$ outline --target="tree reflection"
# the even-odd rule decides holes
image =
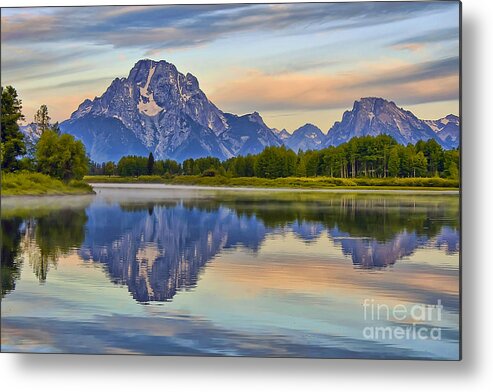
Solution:
[[[20,252],[21,234],[20,229],[22,222],[22,218],[13,218],[9,219],[1,219],[0,244],[0,248],[1,286],[1,296],[2,298],[7,294],[15,289],[15,282],[19,279],[22,260],[19,256]]]
[[[1,219],[1,228],[2,238],[1,243],[2,297],[15,288],[15,280],[19,278],[21,261],[26,258],[40,282],[44,282],[51,267],[56,266],[58,259],[62,256],[68,255],[74,248],[79,248],[84,241],[85,233],[84,227],[87,221],[87,216],[84,209],[73,209],[66,208],[62,209],[38,210],[32,212],[32,216],[25,219],[18,217]]]
[[[37,278],[42,282],[46,280],[49,269],[57,265],[59,257],[68,255],[75,248],[79,248],[83,242],[85,237],[85,232],[84,227],[87,221],[87,216],[84,210],[63,209],[50,212],[49,214],[41,216],[37,218],[28,220],[27,225],[27,235],[31,238],[30,245],[27,246],[27,253],[29,257],[29,261]]]
[[[326,235],[359,268],[384,268],[411,254],[420,247],[431,246],[453,253],[459,251],[458,198],[440,198],[372,196],[366,197],[348,194],[259,194],[227,194],[212,197],[180,200],[121,202],[94,203],[87,208],[63,208],[38,209],[26,217],[2,219],[2,297],[14,288],[19,275],[21,253],[27,258],[40,282],[45,282],[50,269],[56,266],[60,257],[68,255],[76,249],[83,259],[103,264],[112,282],[127,286],[133,297],[139,302],[166,301],[174,297],[177,291],[194,287],[205,265],[224,250],[239,247],[255,253],[259,250],[268,235],[291,233],[299,240],[309,244]]]
[[[446,221],[451,233],[456,232],[457,219],[453,215],[454,209],[449,205],[431,200],[424,202],[412,198],[390,200],[385,197],[362,198],[353,196],[334,196],[315,199],[305,199],[296,195],[263,198],[256,195],[243,196],[238,194],[233,197],[194,199],[179,201],[121,203],[119,207],[89,209],[88,233],[80,253],[83,258],[104,264],[112,281],[117,284],[126,285],[134,298],[141,302],[170,300],[179,289],[188,289],[196,285],[200,273],[206,264],[225,249],[241,246],[256,253],[269,234],[293,232],[296,237],[307,243],[315,241],[325,232],[346,256],[351,256],[354,266],[364,268],[384,268],[409,255],[435,238],[435,246],[445,246],[441,229]],[[453,237],[448,231],[447,247],[453,249]]]

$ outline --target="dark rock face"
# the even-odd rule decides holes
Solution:
[[[122,156],[131,155],[145,156],[149,153],[148,149],[144,146],[134,133],[119,120],[115,118],[110,118],[99,115],[87,115],[77,119],[71,119],[64,122],[62,130],[71,134],[78,139],[83,141],[89,156],[94,160],[98,162],[114,161],[117,162]]]

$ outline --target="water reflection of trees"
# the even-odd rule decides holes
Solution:
[[[87,216],[84,210],[63,209],[50,212],[49,214],[33,219],[27,221],[26,235],[29,239],[29,245],[26,244],[30,263],[37,278],[42,282],[46,280],[49,269],[56,266],[59,258],[67,255],[75,248],[79,248],[83,242],[85,237],[84,227],[87,221]]]
[[[190,210],[199,210],[205,213],[214,213],[226,208],[239,217],[254,219],[268,229],[272,229],[295,226],[302,230],[308,230],[308,226],[316,229],[320,236],[320,229],[335,230],[349,236],[370,238],[378,242],[388,242],[403,232],[414,233],[419,237],[431,238],[440,235],[443,227],[455,232],[459,231],[459,207],[457,198],[446,199],[440,198],[420,200],[420,197],[397,198],[388,200],[386,196],[367,198],[353,196],[332,197],[325,200],[294,200],[288,199],[284,200],[241,197],[232,198],[210,199],[187,200],[180,203],[141,203],[129,205],[120,204],[122,210],[135,212],[147,210],[151,216],[154,207],[172,208],[178,205]],[[454,246],[455,243],[447,245],[449,249]],[[311,233],[312,239],[318,237]]]
[[[455,241],[450,235],[439,242],[451,245],[458,239],[456,210],[453,203],[402,199],[342,197],[308,200],[295,198],[266,199],[236,196],[230,199],[226,197],[177,201],[124,203],[110,208],[95,210],[89,213],[88,236],[80,253],[84,258],[104,264],[113,282],[127,286],[135,299],[142,302],[167,300],[172,298],[179,289],[186,289],[194,286],[204,265],[225,249],[241,246],[256,252],[269,233],[292,232],[304,242],[316,241],[325,230],[334,243],[339,245],[344,254],[351,257],[355,266],[366,268],[381,268],[395,263],[398,259],[411,254],[419,247],[425,245],[433,237],[440,237],[444,223],[456,237]],[[94,223],[98,221],[119,222],[117,230],[108,230],[108,226]]]
[[[256,217],[269,227],[278,227],[287,225],[294,222],[309,222],[315,224],[321,224],[328,229],[336,228],[353,236],[364,237],[370,237],[378,241],[388,241],[403,230],[430,237],[435,236],[444,224],[458,230],[458,205],[451,200],[448,204],[441,201],[423,203],[415,199],[402,199],[388,200],[384,198],[375,198],[341,197],[341,198],[313,201],[291,201],[287,200],[268,204],[257,200],[252,201],[242,200],[222,203],[235,210],[237,214],[243,214]]]
[[[75,248],[79,248],[83,242],[85,237],[84,227],[87,221],[87,216],[84,209],[52,209],[34,211],[33,216],[24,219],[19,217],[1,219],[2,236],[1,241],[2,297],[15,288],[15,281],[20,277],[20,269],[23,259],[27,259],[39,281],[44,282],[47,278],[48,271],[57,264],[59,258],[67,255]]]
[[[310,197],[299,195],[264,195],[236,195],[232,197],[226,195],[204,199],[95,204],[87,208],[64,208],[45,211],[37,210],[36,214],[26,219],[16,218],[2,219],[2,296],[14,289],[19,273],[21,252],[25,255],[39,280],[45,282],[50,269],[57,264],[58,259],[78,248],[83,259],[104,264],[110,278],[115,284],[126,285],[136,300],[143,302],[169,300],[180,290],[194,287],[204,265],[225,249],[241,246],[256,253],[269,233],[290,232],[306,243],[316,241],[325,232],[344,254],[351,257],[355,266],[366,268],[381,268],[393,264],[398,260],[413,253],[417,248],[425,245],[445,249],[448,253],[458,252],[458,202],[456,198],[419,198],[359,197],[348,195],[338,195]]]
[[[0,255],[1,281],[1,296],[2,298],[7,294],[15,289],[15,282],[19,279],[22,260],[19,256],[20,252],[21,234],[20,229],[22,222],[22,218],[1,219]]]

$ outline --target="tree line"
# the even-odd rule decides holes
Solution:
[[[22,103],[14,87],[10,86],[5,87],[1,86],[1,133],[0,156],[2,171],[12,172],[24,170],[42,173],[62,180],[67,182],[73,179],[81,180],[88,171],[89,162],[84,145],[81,141],[76,141],[73,136],[66,134],[61,134],[57,123],[51,124],[47,105],[42,105],[35,114],[33,124],[40,136],[36,143],[26,139],[21,131],[18,122],[25,119],[22,110]]]
[[[41,106],[34,117],[34,125],[40,136],[37,142],[31,144],[24,136],[17,123],[25,118],[22,112],[22,103],[13,86],[1,87],[1,143],[0,147],[1,168],[5,171],[27,170],[40,172],[63,180],[82,179],[85,174],[131,176],[153,175],[166,176],[186,175],[275,178],[290,177],[309,177],[324,176],[341,178],[436,177],[458,179],[460,170],[460,149],[445,150],[433,139],[403,146],[387,135],[357,137],[336,147],[332,146],[321,150],[295,152],[285,147],[267,147],[258,154],[234,157],[223,161],[213,157],[208,157],[186,160],[181,163],[171,159],[156,160],[151,152],[148,157],[136,156],[124,156],[117,162],[94,163],[89,161],[83,142],[75,140],[73,136],[61,133],[57,123],[51,124],[47,106]]]
[[[134,156],[124,156],[117,162],[107,162],[100,164],[90,162],[90,175],[109,175],[130,176],[153,175],[165,176],[188,175],[242,177],[277,178],[286,177],[311,177],[324,176],[341,178],[436,177],[459,179],[460,149],[445,150],[434,140],[420,141],[415,144],[401,145],[388,135],[374,136],[357,137],[336,147],[330,147],[320,150],[294,152],[284,146],[278,147],[266,147],[260,154],[234,157],[224,161],[211,157],[184,160],[182,164],[173,160],[155,160],[151,152],[148,157]]]

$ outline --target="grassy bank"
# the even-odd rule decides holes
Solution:
[[[460,181],[440,178],[384,178],[376,179],[364,178],[348,179],[325,177],[304,177],[298,178],[294,177],[271,179],[252,177],[243,177],[233,178],[221,176],[210,177],[200,176],[178,176],[170,177],[150,176],[130,177],[108,176],[86,176],[84,180],[90,183],[158,183],[176,185],[223,186],[234,187],[286,188],[326,189],[335,188],[366,189],[434,189],[438,190],[449,189],[458,189]]]
[[[63,195],[86,194],[94,193],[92,187],[84,181],[77,181],[73,180],[66,184],[59,180],[40,173],[26,172],[20,172],[16,173],[2,173],[1,196],[11,196],[30,195],[34,196],[41,195]]]

